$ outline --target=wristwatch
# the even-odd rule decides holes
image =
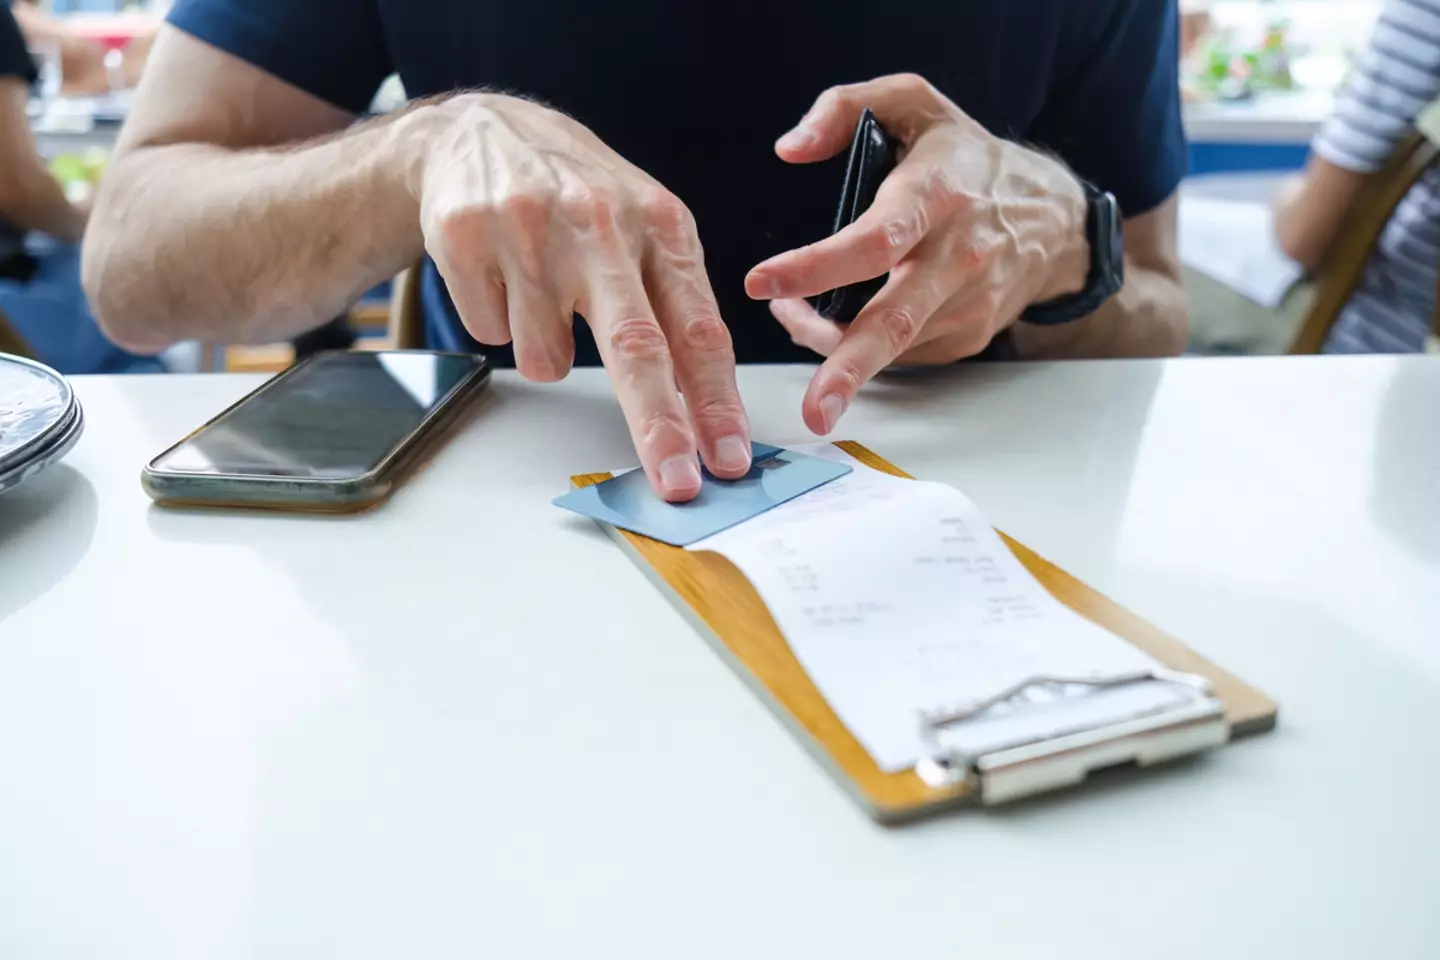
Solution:
[[[1077,292],[1032,305],[1021,313],[1021,320],[1038,325],[1056,325],[1076,321],[1096,311],[1123,286],[1123,234],[1118,204],[1114,196],[1082,180],[1087,204],[1086,234],[1090,249],[1090,267],[1084,288]]]

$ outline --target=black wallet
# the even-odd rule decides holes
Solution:
[[[840,201],[831,234],[837,233],[852,223],[873,203],[880,185],[895,166],[898,143],[882,127],[868,107],[863,112],[850,148]],[[887,275],[828,291],[814,298],[812,302],[819,315],[838,323],[851,323],[870,299],[884,286]]]

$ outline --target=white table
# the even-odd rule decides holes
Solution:
[[[137,483],[141,463],[258,381],[235,376],[79,380],[88,432],[65,465],[0,503],[0,955],[10,960],[156,960],[160,958],[653,957],[1395,958],[1439,957],[1440,774],[1440,360],[1417,358],[1100,363],[956,370],[887,383],[867,392],[842,428],[921,476],[958,484],[1008,531],[1280,700],[1281,728],[1193,764],[996,812],[972,811],[896,830],[871,825],[601,532],[549,505],[571,473],[632,463],[625,431],[601,375],[591,370],[549,387],[497,375],[488,410],[384,509],[343,520],[171,513],[149,506]],[[743,370],[756,437],[780,443],[805,436],[797,411],[807,369]]]

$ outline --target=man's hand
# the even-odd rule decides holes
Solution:
[[[902,160],[881,186],[873,205],[849,227],[818,243],[778,255],[754,268],[745,283],[753,298],[771,300],[771,311],[797,342],[827,357],[812,381],[803,403],[804,422],[818,435],[830,432],[863,384],[891,364],[950,363],[979,352],[1029,305],[1082,289],[1090,260],[1085,234],[1086,207],[1082,185],[1057,161],[992,135],[919,76],[899,75],[827,90],[796,127],[779,140],[776,153],[789,163],[827,160],[847,147],[865,107],[901,142]],[[803,298],[888,273],[890,279],[847,329],[821,318]]]
[[[569,118],[528,101],[485,93],[417,102],[406,110],[359,124],[346,111],[177,29],[166,26],[161,33],[101,190],[81,263],[86,293],[108,335],[131,350],[149,352],[181,339],[274,342],[316,327],[344,311],[363,291],[433,253],[467,329],[484,343],[514,342],[519,368],[532,380],[564,377],[573,360],[572,311],[581,312],[594,330],[647,474],[666,499],[687,500],[700,491],[699,452],[715,475],[736,477],[750,466],[748,424],[736,389],[733,350],[706,277],[693,219],[676,198]]]
[[[750,466],[749,429],[736,386],[734,350],[708,280],[693,217],[678,199],[572,119],[532,102],[477,93],[436,105],[436,136],[427,139],[415,182],[426,250],[433,256],[469,333],[484,344],[514,343],[517,368],[528,380],[555,381],[567,375],[575,359],[571,317],[578,312],[591,326],[644,467],[655,489],[669,501],[691,500],[701,489],[696,447],[716,476],[741,477]]]

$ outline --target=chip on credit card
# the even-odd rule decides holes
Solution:
[[[702,486],[697,498],[685,503],[668,503],[655,493],[643,470],[633,470],[595,485],[574,490],[554,500],[555,505],[632,532],[676,546],[686,546],[749,519],[853,471],[849,465],[813,457],[756,442],[752,446],[752,465],[747,475],[735,480],[718,479],[702,466]]]

